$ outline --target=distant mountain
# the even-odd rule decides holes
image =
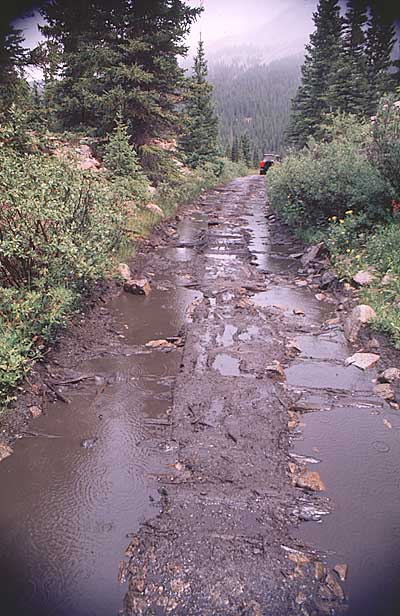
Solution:
[[[294,20],[292,11],[289,7],[273,19],[264,23],[262,15],[260,16],[261,24],[256,25],[253,23],[249,25],[244,24],[242,32],[238,35],[225,37],[208,45],[207,55],[210,66],[216,63],[225,63],[266,64],[279,59],[304,53],[305,46],[308,42],[310,33],[313,29],[312,12],[306,3],[299,3]]]

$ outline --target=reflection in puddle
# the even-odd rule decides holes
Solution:
[[[331,412],[307,414],[303,419],[305,423],[302,440],[296,442],[296,452],[305,455],[313,454],[316,445],[321,459],[318,469],[328,489],[327,494],[332,500],[334,511],[318,525],[312,523],[302,524],[296,532],[296,536],[310,545],[315,545],[328,553],[328,563],[332,566],[342,561],[349,565],[349,576],[344,588],[350,599],[349,616],[399,615],[400,595],[398,582],[400,573],[400,524],[399,520],[400,502],[400,487],[398,470],[400,461],[400,418],[392,411],[380,414],[372,414],[368,409],[338,408]],[[394,426],[390,431],[382,421],[387,417]],[[322,421],[328,414],[330,419],[329,423]]]

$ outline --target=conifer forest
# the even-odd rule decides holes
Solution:
[[[400,508],[400,249],[400,7],[389,0],[121,0],[6,0],[0,8],[0,554],[0,614],[13,616],[400,616]]]

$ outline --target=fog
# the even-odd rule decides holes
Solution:
[[[266,62],[287,55],[302,53],[313,29],[312,15],[317,5],[317,0],[246,0],[190,0],[191,6],[204,6],[204,12],[192,28],[188,41],[191,56],[201,35],[204,41],[210,62],[248,58],[259,61]]]
[[[188,59],[181,61],[184,66],[190,66],[200,35],[205,42],[207,57],[211,66],[217,62],[268,63],[274,60],[292,55],[303,54],[310,35],[314,28],[312,17],[319,0],[187,0],[192,7],[203,7],[204,11],[192,28],[187,40],[189,48]],[[16,26],[23,29],[27,47],[32,48],[42,39],[36,25],[43,20],[36,11],[34,16],[16,22]],[[394,56],[399,57],[399,44],[397,40]],[[37,71],[31,69],[31,78],[37,78]],[[384,3],[390,4],[390,0],[380,0]],[[343,0],[342,7],[347,3]]]

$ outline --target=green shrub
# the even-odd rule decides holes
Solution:
[[[371,126],[357,121],[353,116],[332,116],[330,122],[324,127],[325,141],[318,143],[314,140],[309,141],[308,147],[299,152],[290,154],[280,165],[275,165],[268,173],[269,192],[271,203],[288,223],[297,227],[304,227],[328,224],[328,220],[333,216],[343,220],[346,211],[351,210],[356,214],[365,214],[371,223],[390,219],[391,213],[391,204],[394,194],[391,184],[367,155],[372,142]]]
[[[376,118],[373,123],[372,136],[372,142],[368,149],[368,156],[371,161],[392,186],[395,198],[400,200],[400,108],[395,103],[395,98],[384,98],[380,103]]]
[[[11,151],[2,149],[0,153],[0,189],[2,196],[2,207],[0,211],[0,282],[7,287],[22,287],[33,288],[51,286],[60,283],[67,286],[76,285],[81,287],[104,275],[109,267],[109,255],[119,243],[121,236],[121,214],[113,194],[100,178],[77,170],[71,165],[52,157],[41,155],[26,155],[22,158]]]
[[[71,312],[83,292],[93,283],[113,270],[113,259],[122,237],[122,219],[121,205],[103,175],[80,171],[75,164],[39,152],[35,154],[22,154],[11,144],[0,147],[0,190],[2,197],[0,218],[0,406],[7,403],[11,389],[25,373],[31,361],[39,355],[44,344]]]

